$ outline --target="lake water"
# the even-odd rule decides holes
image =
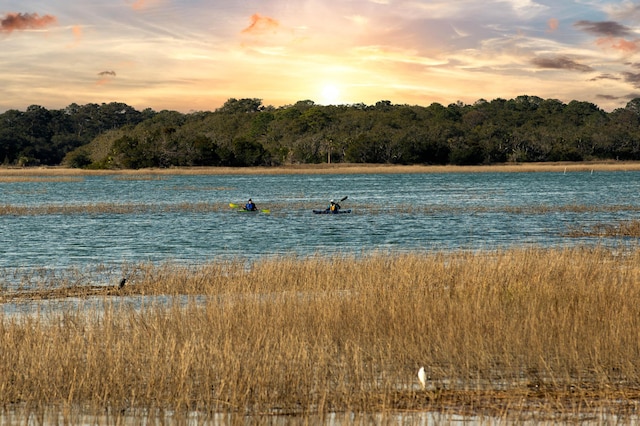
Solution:
[[[121,175],[91,176],[75,179],[0,183],[0,205],[31,208],[80,206],[79,211],[30,214],[5,214],[0,216],[0,268],[4,270],[43,268],[53,269],[129,263],[174,261],[194,263],[239,257],[254,258],[273,255],[356,254],[372,252],[470,249],[474,250],[527,245],[550,246],[590,243],[619,244],[621,240],[576,239],[565,236],[568,229],[637,218],[640,207],[640,172],[596,172],[561,173],[493,173],[294,175],[170,175],[153,178],[143,176],[123,179]],[[352,209],[352,214],[332,215],[312,215],[312,208],[325,208],[331,198],[338,199],[348,196],[341,207]],[[228,203],[242,203],[250,197],[271,214],[239,213],[228,207]],[[138,205],[145,208],[124,212],[100,211],[84,212],[83,207],[97,204],[117,206]]]

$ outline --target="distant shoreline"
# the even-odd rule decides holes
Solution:
[[[94,170],[59,167],[0,167],[0,176],[61,176],[112,175],[117,174],[130,175],[250,175],[307,174],[368,174],[403,173],[465,173],[498,172],[510,173],[517,172],[580,172],[603,171],[640,171],[640,162],[597,161],[597,162],[515,163],[487,165],[460,166],[450,165],[400,165],[344,163],[328,164],[312,164],[271,167],[196,167],[131,169],[109,170]]]

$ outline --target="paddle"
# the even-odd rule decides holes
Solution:
[[[345,196],[339,200],[338,203],[344,201],[349,197],[347,196]]]
[[[239,208],[243,210],[245,210],[243,206],[239,206],[238,204],[233,203],[229,203],[229,207],[235,209]],[[262,213],[270,213],[270,210],[268,209],[260,209],[259,211]]]
[[[338,203],[344,201],[349,197],[347,196],[345,196],[339,200]],[[325,209],[328,211],[331,209],[329,208]]]

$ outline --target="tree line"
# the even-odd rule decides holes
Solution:
[[[263,166],[331,162],[407,164],[449,164],[460,165],[520,162],[606,160],[640,160],[640,98],[633,99],[624,107],[607,113],[590,102],[575,101],[567,102],[524,95],[511,99],[480,100],[470,105],[459,102],[445,106],[435,102],[428,106],[398,105],[384,100],[372,105],[359,104],[323,106],[307,100],[281,107],[265,106],[260,99],[230,99],[217,110],[186,113],[171,111],[137,110],[123,103],[71,105],[61,110],[50,110],[34,105],[24,111],[10,110],[0,115],[0,157],[5,165],[63,165],[82,168],[132,168],[194,166]]]

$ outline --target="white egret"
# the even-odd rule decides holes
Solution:
[[[427,376],[425,370],[423,366],[421,366],[418,372],[418,378],[420,383],[423,390],[426,388],[426,384]]]

